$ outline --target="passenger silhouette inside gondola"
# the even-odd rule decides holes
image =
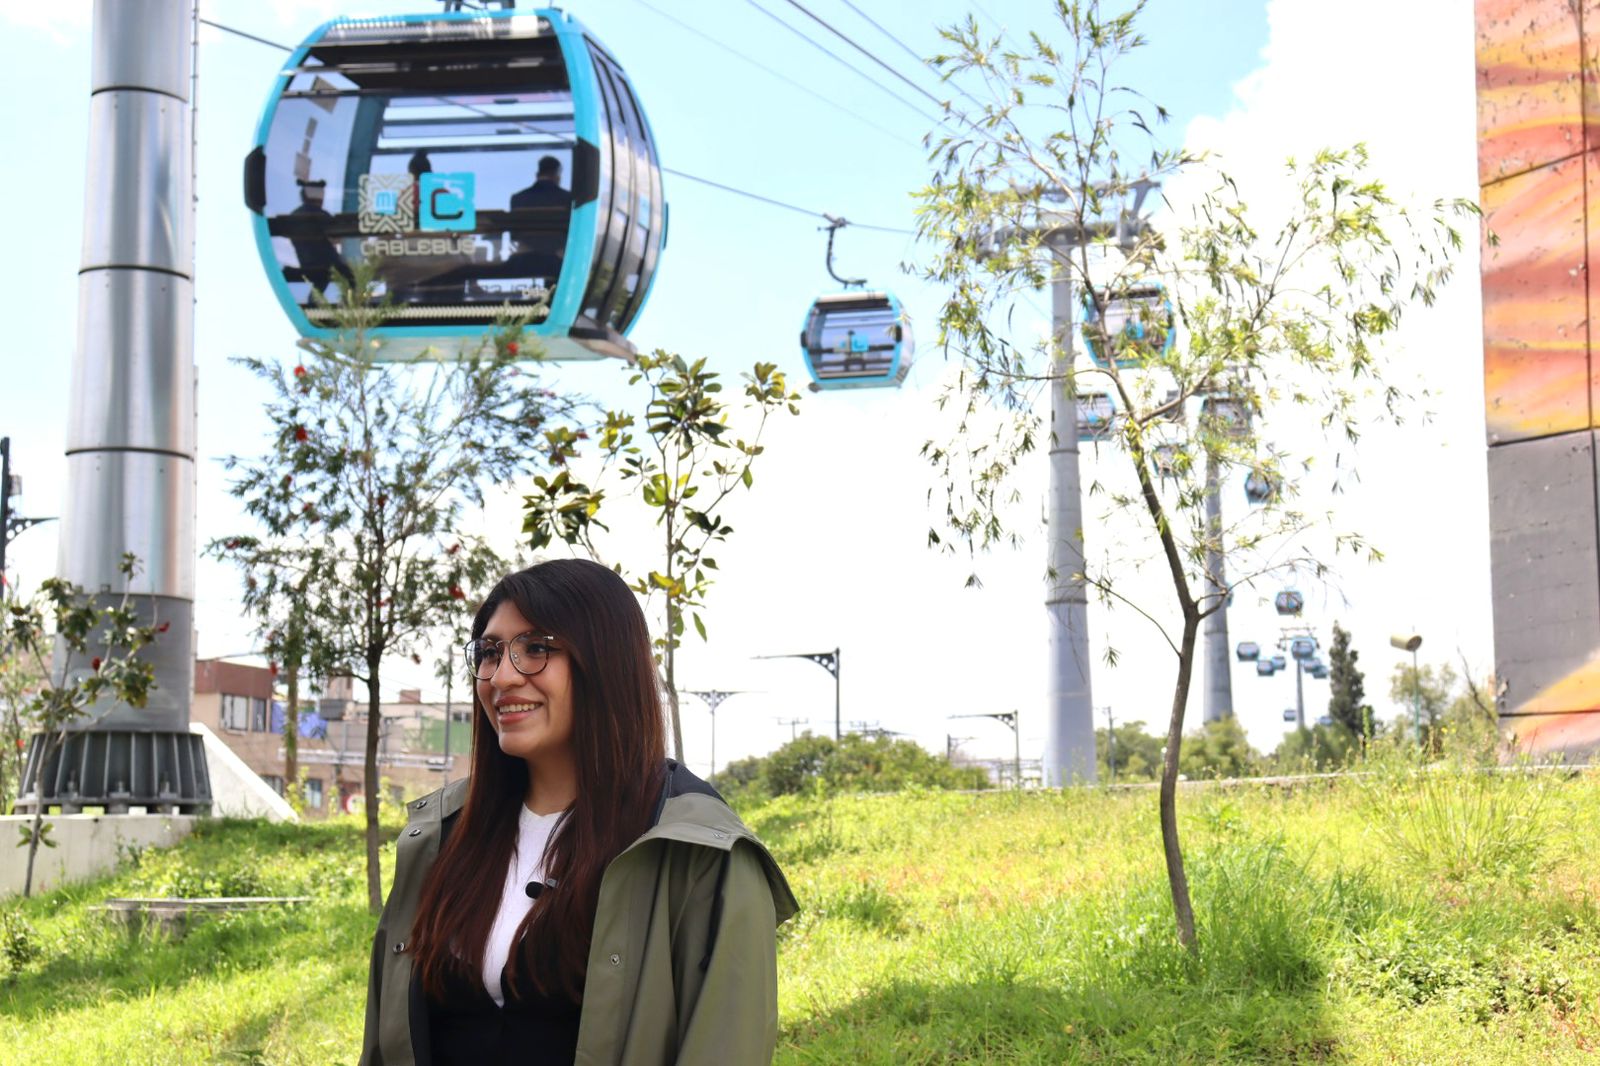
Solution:
[[[297,222],[290,239],[303,278],[315,292],[324,296],[335,271],[349,283],[354,275],[331,238],[327,234],[327,226],[334,218],[324,207],[326,184],[324,180],[299,179],[297,183],[300,191],[301,203],[290,213]]]
[[[561,185],[563,163],[554,156],[546,155],[540,159],[533,184],[513,194],[509,200],[516,228],[510,232],[515,250],[508,263],[520,275],[545,279],[547,287],[553,287],[561,271],[573,202],[572,193]]]

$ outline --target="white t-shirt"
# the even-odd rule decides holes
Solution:
[[[499,1007],[505,1006],[500,977],[509,957],[516,930],[533,906],[534,901],[525,893],[529,881],[543,878],[544,852],[551,833],[561,816],[561,812],[544,815],[535,814],[524,805],[519,805],[518,839],[507,869],[499,907],[485,947],[482,976],[485,989]]]

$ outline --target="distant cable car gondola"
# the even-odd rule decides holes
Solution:
[[[1290,653],[1293,658],[1302,662],[1306,662],[1314,658],[1317,650],[1317,641],[1311,637],[1296,637],[1290,643]]]
[[[833,245],[836,232],[848,224],[847,220],[829,216],[827,256],[827,273],[846,287],[844,292],[818,297],[812,304],[799,337],[812,391],[835,389],[900,386],[910,371],[914,350],[910,320],[900,302],[890,293],[861,290],[866,280],[840,277],[833,268]]]
[[[1092,294],[1085,292],[1082,308],[1082,331],[1085,345],[1095,365],[1109,367],[1113,357],[1118,368],[1130,368],[1167,355],[1174,345],[1173,308],[1162,284],[1152,281],[1133,284],[1097,292],[1104,304],[1098,308]]]
[[[667,231],[656,143],[631,85],[617,62],[575,18],[551,8],[336,19],[317,29],[290,57],[266,107],[245,170],[245,200],[253,212],[258,249],[280,303],[304,337],[332,339],[338,282],[360,261],[374,265],[376,296],[388,303],[385,320],[372,334],[384,342],[381,359],[452,354],[463,338],[482,337],[504,314],[525,314],[551,359],[584,359],[634,353],[625,336],[646,302]]]
[[[1080,443],[1095,443],[1107,440],[1110,436],[1117,412],[1115,397],[1109,391],[1078,392],[1076,399],[1076,413],[1078,429],[1078,439]]]
[[[1256,668],[1258,676],[1270,676],[1274,675],[1276,671],[1276,667],[1271,659],[1258,659],[1256,662]]]
[[[1286,708],[1282,713],[1283,722],[1296,722],[1298,719],[1298,714],[1295,708]]]
[[[1237,645],[1236,652],[1239,661],[1259,661],[1260,651],[1259,645],[1253,642],[1242,642]]]
[[[1327,715],[1322,715],[1317,719],[1317,723],[1319,726],[1328,727],[1333,725],[1333,720],[1331,716]]]
[[[1304,596],[1297,590],[1290,588],[1279,592],[1275,597],[1274,604],[1276,612],[1281,616],[1300,616],[1304,606]]]
[[[1329,675],[1329,669],[1327,665],[1322,663],[1318,663],[1309,668],[1311,675],[1314,679],[1321,680],[1327,679]]]
[[[1257,468],[1250,471],[1246,478],[1244,487],[1248,502],[1253,505],[1262,505],[1276,500],[1279,495],[1279,482],[1273,475],[1264,470]]]
[[[1275,671],[1281,671],[1287,669],[1287,658],[1283,655],[1279,654],[1271,657],[1271,662]]]
[[[1226,395],[1206,396],[1201,402],[1201,419],[1203,424],[1209,421],[1214,424],[1212,431],[1235,440],[1248,438],[1251,428],[1251,419],[1249,411],[1243,401]]]

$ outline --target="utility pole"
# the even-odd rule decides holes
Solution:
[[[1116,749],[1116,742],[1114,730],[1114,714],[1112,706],[1108,705],[1104,707],[1107,722],[1108,744],[1108,775],[1111,783],[1115,784]]]
[[[1231,668],[1226,599],[1228,595],[1222,539],[1223,533],[1219,465],[1213,452],[1207,452],[1205,474],[1205,508],[1207,539],[1205,558],[1207,594],[1216,598],[1215,609],[1205,618],[1203,636],[1205,664],[1205,695],[1203,709],[1204,723],[1233,716],[1231,680]]]
[[[791,729],[791,741],[797,740],[798,726],[802,724],[807,724],[809,720],[802,718],[783,718],[779,717],[774,720],[781,726],[788,725]]]
[[[1158,184],[1142,178],[1127,185],[1132,204],[1120,209],[1116,219],[1085,220],[1080,214],[1041,210],[1033,228],[1052,257],[1052,360],[1048,375],[1051,391],[1050,475],[1047,514],[1048,580],[1045,603],[1049,619],[1048,639],[1050,670],[1046,748],[1042,762],[1046,787],[1095,782],[1097,775],[1088,631],[1079,447],[1079,421],[1074,366],[1074,338],[1080,307],[1074,296],[1072,254],[1095,242],[1106,241],[1128,253],[1149,225],[1139,214],[1144,199]]]
[[[202,739],[189,728],[193,686],[193,608],[195,593],[195,366],[193,357],[194,271],[194,102],[198,0],[96,0],[93,7],[89,109],[90,129],[80,262],[78,327],[68,407],[67,464],[57,576],[88,590],[127,588],[142,623],[161,622],[162,636],[140,655],[154,668],[155,684],[146,707],[100,706],[72,733],[49,766],[30,756],[16,809],[19,814],[59,803],[75,777],[74,806],[124,804],[177,813],[196,813],[211,803],[211,789]],[[124,552],[137,557],[141,570],[130,583],[120,572]]]

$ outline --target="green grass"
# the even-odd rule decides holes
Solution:
[[[1416,773],[1403,768],[1289,791],[1257,786],[1183,793],[1179,807],[1200,936],[1198,953],[1183,952],[1174,941],[1152,791],[958,795],[925,791],[833,799],[785,797],[742,812],[782,861],[805,910],[780,933],[780,1063],[1421,1063],[1590,1062],[1600,1051],[1600,775]],[[336,1063],[356,1060],[371,921],[365,913],[359,824],[341,820],[297,827],[217,822],[169,852],[146,852],[111,878],[1,909],[0,955],[19,938],[39,951],[0,981],[0,1063]],[[88,908],[109,895],[172,893],[312,895],[313,903],[291,911],[231,916],[198,927],[183,941],[130,936],[104,927]]]

